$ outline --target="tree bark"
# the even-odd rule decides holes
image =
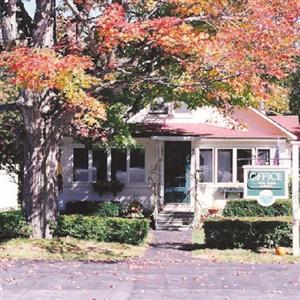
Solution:
[[[56,4],[56,0],[40,0],[36,2],[36,10],[34,20],[33,43],[34,47],[38,47],[42,48],[47,47],[53,47],[55,40],[55,18],[56,14],[55,12]]]
[[[17,14],[17,0],[1,0],[0,3],[0,21],[2,33],[3,44],[5,49],[9,49],[13,46],[14,46],[18,37],[18,30],[16,12]]]
[[[59,144],[61,139],[60,135],[52,135],[47,123],[47,119],[42,116],[37,107],[40,101],[40,95],[29,92],[25,92],[27,103],[29,98],[31,105],[27,106],[22,106],[21,111],[25,125],[24,156],[23,200],[24,202],[26,219],[32,224],[32,238],[51,238],[51,233],[50,228],[51,222],[55,221],[57,214],[57,204],[58,194],[56,178],[56,174],[59,150]]]

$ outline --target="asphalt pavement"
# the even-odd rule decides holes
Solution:
[[[215,299],[300,299],[300,265],[294,264],[245,264],[212,262],[191,257],[191,232],[178,232],[154,231],[154,239],[144,257],[120,262],[105,263],[101,262],[66,261],[34,261],[30,260],[8,261],[1,261],[1,300],[64,300],[86,300],[151,300],[168,299],[172,300]]]

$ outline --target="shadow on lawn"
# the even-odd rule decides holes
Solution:
[[[164,243],[151,243],[148,245],[152,248],[157,249],[171,249],[183,251],[187,251],[188,252],[196,250],[208,248],[207,247],[205,244],[192,243],[178,242],[166,242]]]

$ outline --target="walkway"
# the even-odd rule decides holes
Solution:
[[[154,236],[154,241],[144,257],[119,263],[71,262],[47,262],[23,261],[3,263],[2,282],[3,288],[1,300],[27,300],[53,299],[83,300],[87,299],[104,300],[140,300],[147,299],[152,300],[167,299],[174,300],[213,299],[300,299],[300,265],[265,265],[225,264],[202,261],[191,256],[191,232],[163,232],[155,231]]]

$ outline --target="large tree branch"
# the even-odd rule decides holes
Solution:
[[[0,113],[6,112],[9,111],[17,110],[18,108],[18,107],[17,103],[10,103],[8,104],[0,104]]]
[[[2,0],[0,2],[0,21],[2,36],[3,44],[5,49],[10,49],[15,43],[18,37],[18,28],[16,15],[17,9],[17,0],[4,1]]]
[[[36,2],[36,10],[34,20],[33,43],[34,47],[52,47],[55,43],[55,32],[56,0],[40,0]]]

